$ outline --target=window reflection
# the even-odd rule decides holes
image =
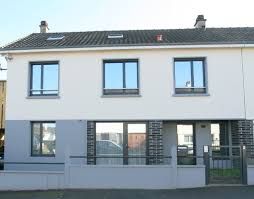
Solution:
[[[205,79],[204,66],[204,60],[194,60],[196,59],[190,60],[186,60],[176,59],[174,63],[175,81],[175,92],[176,94],[195,93],[205,93],[206,91]]]
[[[31,67],[31,80],[30,91],[30,95],[35,95],[33,96],[40,95],[57,95],[58,93],[58,77],[59,67],[57,63],[43,63],[39,64],[32,64]]]
[[[56,142],[56,126],[54,122],[32,122],[32,155],[44,156],[50,155],[54,155],[56,151],[55,140]]]
[[[134,60],[119,61],[111,60],[113,61],[108,60],[110,61],[104,61],[104,83],[103,94],[106,95],[121,95],[138,94],[139,90],[138,89],[138,62]]]
[[[123,123],[96,123],[96,154],[97,158],[96,160],[96,164],[123,164],[123,158],[117,158],[123,156]],[[97,157],[102,156],[102,159]],[[116,158],[113,157],[118,157]]]
[[[143,165],[146,163],[146,158],[144,158],[146,155],[146,124],[128,124],[128,155],[131,156],[136,156],[136,158],[129,158],[128,160],[128,164]],[[142,158],[140,158],[140,156],[142,156],[144,157]]]
[[[195,158],[190,156],[192,156],[195,154],[194,131],[194,126],[191,124],[178,124],[177,127],[177,133],[178,147],[177,151],[178,155],[178,164],[182,165],[190,165],[195,164]]]
[[[126,164],[142,164],[142,165],[146,164],[146,123],[136,123],[114,122],[97,122],[96,125],[96,164],[115,164],[119,165]]]

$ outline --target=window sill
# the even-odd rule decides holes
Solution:
[[[190,93],[189,94],[187,93],[185,94],[174,94],[171,96],[176,97],[206,97],[211,95],[208,93],[196,93],[198,94]]]
[[[60,99],[60,96],[27,96],[26,99]]]
[[[136,97],[143,97],[139,94],[132,94],[134,95],[128,94],[130,95],[103,95],[100,97],[105,98],[121,98]]]

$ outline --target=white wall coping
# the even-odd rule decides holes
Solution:
[[[254,165],[247,165],[248,168],[254,168]]]
[[[89,165],[75,164],[71,164],[70,167],[74,167],[91,168],[172,168],[172,166],[170,165]]]
[[[179,165],[176,167],[181,168],[205,168],[205,165]]]

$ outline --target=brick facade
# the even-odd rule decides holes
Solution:
[[[161,164],[163,164],[163,156],[162,158],[163,152],[163,142],[162,137],[163,121],[159,120],[155,120],[153,121],[149,121],[148,124],[148,156],[152,156],[150,159],[149,157],[148,163],[152,165]],[[158,157],[154,157],[155,156],[160,156]]]
[[[94,165],[96,163],[95,152],[96,148],[95,144],[96,140],[95,133],[95,122],[91,121],[88,121],[87,124],[87,164],[90,165]]]

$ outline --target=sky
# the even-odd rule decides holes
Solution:
[[[0,0],[0,46],[2,46],[34,32],[39,32],[39,25],[41,20],[45,20],[49,23],[50,32],[71,31],[111,30],[137,29],[188,28],[193,28],[194,23],[198,14],[203,14],[207,20],[207,27],[247,27],[254,26],[254,12],[253,10],[254,4],[253,0],[162,0]],[[3,68],[7,66],[3,58],[0,58],[0,62]],[[6,78],[6,74],[0,71],[0,79]]]

